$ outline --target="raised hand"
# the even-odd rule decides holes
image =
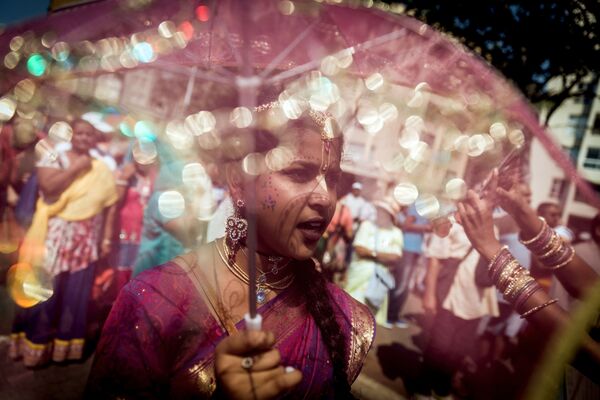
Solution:
[[[500,244],[496,238],[494,232],[494,226],[492,214],[494,207],[494,198],[493,194],[497,192],[498,173],[494,171],[485,192],[481,196],[471,190],[467,193],[466,199],[462,202],[458,204],[458,209],[461,223],[469,239],[476,250],[485,257],[489,259],[501,248]]]
[[[92,165],[92,160],[90,156],[88,155],[77,155],[75,159],[72,163],[71,168],[79,172],[89,171],[91,169]]]

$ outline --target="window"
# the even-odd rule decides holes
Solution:
[[[574,201],[587,203],[589,201],[587,197],[583,195],[579,188],[576,188],[574,199]],[[588,182],[588,183],[595,192],[599,195],[600,195],[600,184],[594,184],[590,182]]]
[[[600,135],[600,113],[596,113],[592,127],[592,134],[596,135]]]
[[[584,168],[596,169],[600,169],[600,148],[594,147],[589,147],[586,154],[583,165]]]
[[[564,179],[558,178],[554,178],[552,184],[549,195],[550,198],[558,199],[562,199],[565,194],[567,187],[567,181]]]
[[[574,128],[575,132],[581,132],[585,131],[587,123],[587,116],[585,115],[569,115],[569,120],[568,124],[569,126]]]

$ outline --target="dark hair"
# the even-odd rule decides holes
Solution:
[[[327,348],[332,363],[333,371],[333,386],[335,398],[354,398],[350,392],[350,387],[346,370],[346,350],[348,338],[342,334],[342,330],[335,316],[334,309],[332,305],[333,300],[329,294],[325,277],[315,269],[313,262],[307,262],[310,264],[297,269],[300,271],[295,275],[299,285],[305,294],[306,304],[307,309],[317,325]]]
[[[350,393],[350,387],[346,370],[346,347],[348,338],[343,335],[341,327],[335,317],[333,301],[329,294],[326,278],[316,270],[310,260],[304,268],[298,268],[299,272],[296,277],[298,284],[305,295],[306,308],[314,320],[318,327],[331,359],[333,370],[333,386],[335,398],[354,398]],[[268,130],[254,129],[254,140],[253,151],[260,152],[266,152],[279,144],[278,134]],[[306,115],[296,120],[288,121],[284,129],[295,128],[306,128],[320,132],[321,130],[313,120]],[[343,140],[341,134],[337,140]],[[279,132],[280,135],[285,133]]]
[[[552,207],[556,207],[560,209],[560,207],[558,204],[551,202],[542,202],[544,203],[540,203],[537,208],[537,214],[540,215],[547,211],[547,209],[551,208]]]
[[[600,226],[600,214],[598,214],[591,220],[590,225],[590,227],[592,239],[596,242],[600,242],[600,236],[597,232],[597,231]]]

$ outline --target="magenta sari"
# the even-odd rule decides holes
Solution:
[[[147,271],[137,277],[122,290],[105,325],[88,384],[87,398],[209,398],[215,388],[213,365],[215,347],[227,334],[211,313],[187,271],[173,261]],[[333,369],[327,349],[316,324],[305,308],[301,291],[291,287],[258,309],[263,317],[263,328],[275,333],[277,339],[276,346],[282,355],[282,364],[295,367],[303,373],[303,382],[291,393],[290,398],[331,398]],[[374,338],[374,320],[367,308],[333,285],[328,285],[337,319],[346,337],[347,357],[346,369],[350,384],[355,380]],[[244,329],[244,320],[235,324],[238,330]]]

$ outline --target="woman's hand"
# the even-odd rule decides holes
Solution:
[[[501,246],[494,234],[494,227],[492,213],[494,206],[493,201],[490,196],[485,196],[481,197],[470,189],[465,200],[457,205],[460,217],[460,221],[466,233],[474,248],[485,258],[490,259],[499,250]],[[489,193],[496,193],[497,179],[497,172],[493,173],[489,186]]]
[[[273,348],[275,337],[271,332],[259,331],[244,331],[224,339],[215,349],[215,373],[219,391],[228,398],[237,399],[247,399],[251,400],[276,398],[293,388],[301,382],[302,374],[298,371],[289,367],[280,366],[281,358],[278,350]]]

